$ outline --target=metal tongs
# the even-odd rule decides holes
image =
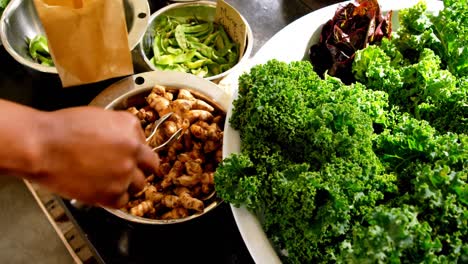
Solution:
[[[163,149],[169,145],[173,142],[179,139],[182,134],[182,128],[181,128],[175,132],[168,140],[160,145],[153,148],[153,151],[157,152]],[[149,143],[150,141],[156,133],[160,125],[170,117],[173,113],[174,112],[171,112],[163,116],[154,123],[154,127],[152,131],[148,137],[146,138],[146,142]]]

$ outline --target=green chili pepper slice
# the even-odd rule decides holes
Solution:
[[[153,40],[153,56],[150,61],[158,70],[175,70],[188,72],[203,77],[207,77],[219,74],[233,67],[238,62],[238,45],[231,40],[225,31],[222,26],[209,21],[203,21],[196,18],[181,18],[177,17],[161,16],[156,24],[155,29],[156,35]]]

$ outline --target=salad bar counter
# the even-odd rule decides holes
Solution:
[[[65,199],[36,197],[75,260],[87,263],[360,263],[468,263],[468,189],[467,185],[468,157],[468,16],[467,1],[443,0],[418,1],[362,0],[334,3],[327,1],[233,0],[227,2],[240,12],[240,18],[251,30],[244,50],[245,37],[232,41],[222,28],[209,23],[197,24],[199,19],[181,20],[158,16],[154,32],[146,33],[144,41],[146,60],[153,69],[185,71],[158,76],[157,72],[137,74],[119,81],[114,79],[79,87],[62,89],[57,76],[35,72],[18,64],[0,49],[2,97],[45,110],[88,104],[128,110],[137,116],[145,130],[150,145],[156,148],[183,130],[183,135],[160,153],[161,160],[160,171],[146,178],[146,188],[134,195],[126,206],[116,211],[84,206]],[[195,74],[206,78],[226,71],[230,73],[219,82],[201,78],[193,79]],[[150,1],[151,13],[157,14],[168,2]],[[243,50],[254,55],[247,61],[239,61]],[[167,117],[173,126],[164,123],[158,133],[159,120]],[[37,187],[25,182],[34,194],[42,193]],[[195,86],[203,81],[209,83],[203,89]],[[115,99],[116,87],[124,87]],[[159,78],[155,85],[150,76]]]
[[[206,215],[190,222],[167,226],[149,226],[127,222],[100,208],[77,208],[71,205],[70,201],[49,194],[38,186],[26,183],[47,216],[77,263],[206,263],[254,263],[240,235],[228,203],[223,203]],[[63,89],[57,75],[40,72],[20,64],[0,44],[0,98],[13,101],[43,110],[50,111],[72,106],[87,105],[104,89],[118,80],[114,79],[93,84]],[[327,4],[320,1],[280,1],[272,0],[252,1],[232,0],[227,2],[237,9],[252,26],[253,36],[253,54],[257,51],[268,39],[285,26],[300,17]],[[149,2],[151,14],[173,2],[153,0]]]

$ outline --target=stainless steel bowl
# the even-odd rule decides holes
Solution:
[[[149,54],[151,53],[156,18],[163,14],[167,15],[187,17],[195,14],[198,19],[206,21],[214,21],[216,9],[216,2],[208,1],[190,1],[192,2],[177,3],[171,4],[153,13],[150,18],[148,27],[143,37],[139,46],[140,55],[143,61],[143,71],[153,70],[157,70],[154,65],[150,61]],[[246,26],[247,40],[243,56],[234,67],[220,74],[204,78],[214,82],[218,82],[226,76],[236,69],[241,67],[248,60],[251,55],[253,46],[253,34],[251,28],[246,19],[242,17],[245,25]]]
[[[31,39],[38,34],[44,34],[43,28],[33,3],[33,0],[11,0],[10,4],[6,8],[0,20],[0,38],[5,48],[13,58],[22,64],[38,71],[57,74],[57,70],[55,67],[45,66],[34,61],[29,55],[27,45],[27,38]],[[125,14],[128,32],[128,39],[130,48],[134,49],[140,41],[146,29],[149,19],[150,9],[147,0],[124,0],[124,4]]]
[[[89,105],[102,107],[106,109],[112,109],[116,110],[129,108],[128,101],[135,101],[136,97],[142,97],[147,95],[156,84],[163,85],[174,89],[181,88],[187,89],[207,100],[221,110],[227,111],[231,101],[231,95],[227,93],[215,84],[207,80],[187,73],[153,71],[134,75],[121,80],[110,86],[101,92]],[[162,220],[152,219],[134,216],[123,211],[114,209],[104,208],[107,211],[121,218],[129,221],[138,223],[159,225],[172,224],[184,222],[197,218],[207,213],[217,207],[223,201],[215,195],[214,197],[206,201],[206,206],[203,212],[195,214],[185,218],[169,220]]]

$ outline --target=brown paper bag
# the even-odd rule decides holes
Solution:
[[[33,0],[46,33],[50,52],[64,87],[90,83],[121,76],[133,74],[133,69],[131,53],[128,41],[128,37],[123,4],[123,0]]]

